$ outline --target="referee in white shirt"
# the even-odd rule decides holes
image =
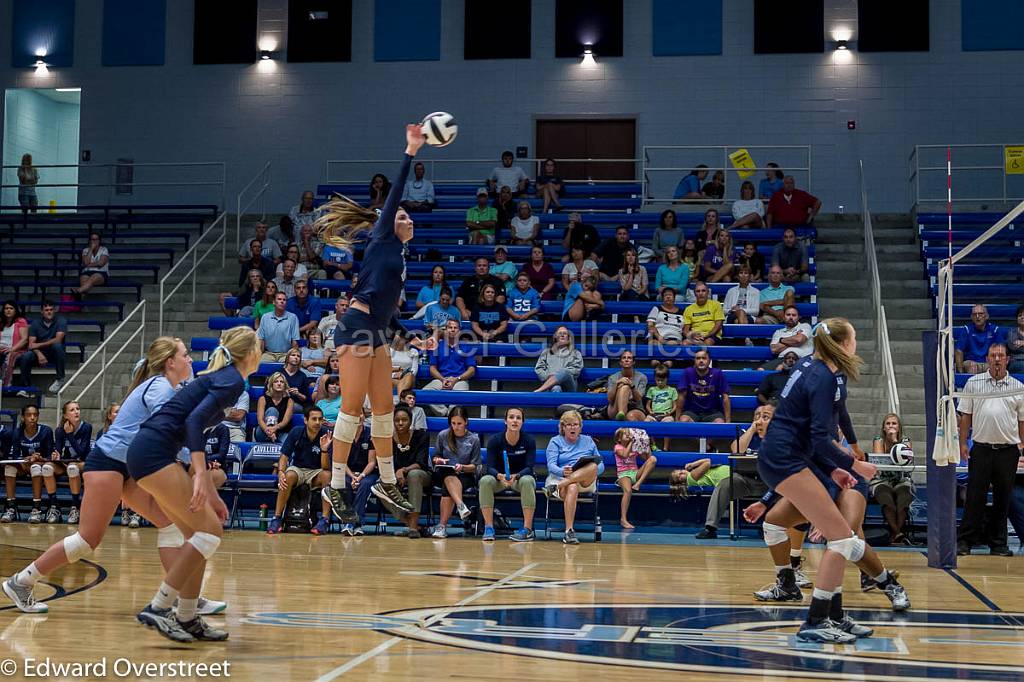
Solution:
[[[988,544],[992,555],[1011,556],[1007,539],[1007,520],[1021,444],[1024,439],[1024,394],[1008,397],[962,397],[958,409],[961,414],[960,435],[961,458],[968,461],[967,498],[958,536],[957,555],[968,555],[975,544]],[[1016,391],[1024,389],[1024,385],[1007,373],[1007,349],[1004,343],[992,343],[987,351],[988,371],[969,378],[963,391],[966,395]],[[992,513],[986,514],[987,496],[990,485],[993,493]],[[973,444],[968,453],[967,438],[973,426]],[[986,535],[986,521],[991,524]]]

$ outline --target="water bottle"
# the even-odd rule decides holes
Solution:
[[[268,524],[268,504],[261,504],[259,508],[259,529],[266,532]]]

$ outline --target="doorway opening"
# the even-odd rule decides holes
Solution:
[[[563,178],[571,180],[591,180],[636,181],[636,161],[566,162],[559,159],[636,159],[636,119],[585,119],[545,119],[536,121],[536,149],[538,159],[551,158],[558,160],[558,172]]]
[[[1,201],[3,206],[19,206],[19,190],[23,199],[29,194],[27,185],[20,187],[18,171],[26,154],[30,155],[38,177],[38,185],[35,189],[38,210],[46,210],[51,206],[73,206],[78,204],[78,169],[81,92],[80,88],[61,88],[57,89],[6,89],[5,94],[3,141],[3,184]]]

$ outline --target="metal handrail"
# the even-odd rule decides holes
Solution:
[[[944,163],[933,166],[923,166],[921,159],[923,150],[951,150],[955,152],[958,149],[986,149],[1003,154],[1006,147],[1023,145],[1007,143],[973,143],[971,144],[951,144],[941,145],[935,144],[915,145],[908,158],[911,170],[907,181],[914,185],[914,207],[924,204],[940,204],[948,201],[959,202],[1000,202],[1005,203],[1016,202],[1024,199],[1024,195],[1014,196],[1007,190],[1008,178],[1004,159],[1002,163],[987,165],[956,165],[952,163],[948,166]],[[946,173],[950,170],[955,171],[998,171],[1001,177],[1001,195],[993,196],[966,196],[962,185],[955,198],[946,197]],[[936,198],[921,198],[921,175],[926,172],[942,172],[941,197],[937,194]]]
[[[241,247],[241,219],[244,212],[258,199],[261,201],[260,208],[261,220],[265,220],[266,216],[266,204],[265,195],[270,186],[269,174],[271,165],[269,160],[263,167],[245,186],[239,193],[236,199],[236,236],[235,245],[236,249]],[[257,192],[243,208],[241,204],[243,197],[256,181],[262,179],[262,184]],[[226,250],[226,239],[221,250]],[[222,255],[222,265],[226,257]]]
[[[107,370],[136,337],[140,337],[140,357],[145,355],[145,333],[147,300],[143,300],[136,306],[106,338],[92,354],[60,388],[57,393],[57,407],[63,405],[63,396],[75,380],[100,356],[100,368],[92,374],[92,378],[72,400],[78,402],[94,384],[98,379],[100,383],[100,405],[103,410],[107,404],[106,395],[106,380]],[[139,315],[138,325],[127,338],[107,360],[107,346],[136,315]]]
[[[209,228],[177,261],[160,280],[158,327],[158,334],[163,334],[164,328],[164,312],[166,304],[191,275],[192,278],[192,303],[196,302],[196,286],[198,265],[206,259],[214,249],[226,239],[227,229],[227,212],[222,212]],[[192,266],[181,278],[169,293],[165,295],[165,289],[168,281],[179,267],[192,255]],[[216,228],[218,223],[222,223],[219,237],[213,240],[203,253],[199,255],[199,247],[218,231]],[[222,254],[221,268],[225,266],[226,257],[222,248]]]
[[[482,177],[478,176],[463,178],[446,178],[442,180],[437,180],[436,166],[441,165],[468,164],[495,164],[495,158],[424,158],[416,160],[425,164],[426,174],[435,182],[482,182]],[[368,181],[366,176],[341,179],[331,177],[331,164],[343,164],[348,166],[372,164],[383,169],[394,164],[395,159],[346,159],[342,160],[330,159],[326,161],[325,184]],[[558,164],[571,163],[634,163],[634,179],[636,175],[636,165],[640,160],[636,158],[560,158],[555,160]],[[538,174],[540,166],[546,159],[535,157],[517,158],[514,163],[525,163],[533,165],[534,177]],[[567,180],[566,183],[606,183],[635,182],[635,179],[604,180]]]

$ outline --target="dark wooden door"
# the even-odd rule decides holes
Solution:
[[[539,159],[550,157],[558,161],[558,173],[567,180],[605,180],[636,181],[636,164],[632,162],[589,163],[585,162],[564,162],[560,159],[634,159],[636,154],[636,121],[632,119],[554,119],[550,120],[538,120],[536,124],[536,154]]]

